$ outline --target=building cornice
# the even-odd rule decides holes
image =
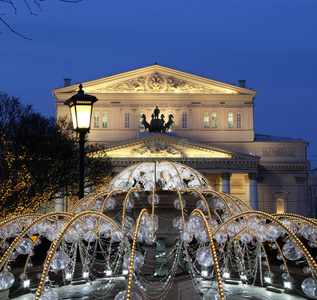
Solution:
[[[265,161],[260,161],[259,166],[259,170],[265,171],[266,170],[278,170],[283,171],[281,170],[288,171],[305,171],[307,170],[309,166],[309,162],[305,161],[295,162],[289,162],[291,161],[285,162]]]

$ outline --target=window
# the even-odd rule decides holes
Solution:
[[[126,113],[125,116],[125,128],[129,128],[130,126],[130,117],[129,113]]]
[[[95,113],[94,116],[94,126],[95,128],[99,128],[99,113]]]
[[[185,113],[183,114],[182,115],[182,128],[187,128],[187,114]]]
[[[204,115],[204,128],[209,128],[209,115],[210,114],[206,113]]]
[[[218,114],[214,113],[212,115],[212,128],[217,128],[217,115]]]
[[[242,121],[242,117],[240,113],[238,113],[237,116],[236,122],[237,120],[236,126],[237,128],[241,128],[242,124],[241,119]]]
[[[285,211],[285,207],[283,199],[277,199],[276,202],[276,213],[284,213]]]
[[[103,114],[102,125],[103,128],[108,128],[108,115],[109,114],[105,113]]]
[[[144,128],[144,126],[145,125],[141,124],[143,120],[142,115],[143,117],[143,113],[140,113],[139,118],[139,128]]]
[[[228,128],[233,128],[233,115],[234,114],[230,113],[228,115]]]
[[[276,191],[272,193],[273,197],[273,198],[275,201],[276,209],[276,213],[285,213],[286,211],[286,204],[289,192],[285,191]]]

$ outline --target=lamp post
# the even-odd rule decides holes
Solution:
[[[82,88],[82,84],[80,84],[78,93],[70,98],[64,104],[69,106],[71,111],[71,115],[73,124],[73,129],[79,133],[79,194],[79,199],[84,198],[84,161],[85,155],[84,151],[85,137],[86,133],[88,133],[90,129],[90,125],[93,105],[98,99],[94,96],[89,95],[84,93]]]

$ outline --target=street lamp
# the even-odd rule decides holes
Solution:
[[[93,105],[98,99],[94,96],[89,95],[84,93],[82,88],[82,84],[80,84],[78,93],[67,100],[64,104],[69,106],[71,111],[71,115],[73,124],[73,129],[79,133],[79,194],[79,199],[84,198],[84,159],[85,155],[84,150],[85,138],[85,134],[89,132]]]

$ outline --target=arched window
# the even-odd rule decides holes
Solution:
[[[275,201],[276,209],[276,213],[285,213],[286,209],[286,205],[288,197],[289,192],[281,190],[277,191],[272,192],[273,198]]]
[[[94,128],[99,128],[99,113],[94,113]]]
[[[139,128],[144,128],[144,125],[140,123],[143,121],[142,115],[143,117],[143,113],[140,113],[139,118]]]
[[[212,115],[212,128],[217,128],[217,115],[218,114],[214,113]]]
[[[276,213],[281,214],[279,213],[284,213],[285,211],[285,207],[284,200],[282,199],[277,199],[276,202]]]
[[[238,113],[236,117],[236,126],[237,128],[241,128],[242,126],[242,118],[241,113]]]
[[[130,115],[131,114],[127,113],[125,115],[125,128],[129,128],[130,126]]]
[[[187,114],[185,113],[183,114],[182,115],[182,128],[187,128]]]
[[[102,123],[102,127],[104,128],[108,128],[108,114],[107,113],[103,113]]]
[[[204,128],[209,128],[210,124],[209,126],[209,115],[210,114],[206,113],[204,115]]]
[[[233,115],[234,114],[230,113],[228,115],[228,128],[233,128]]]

